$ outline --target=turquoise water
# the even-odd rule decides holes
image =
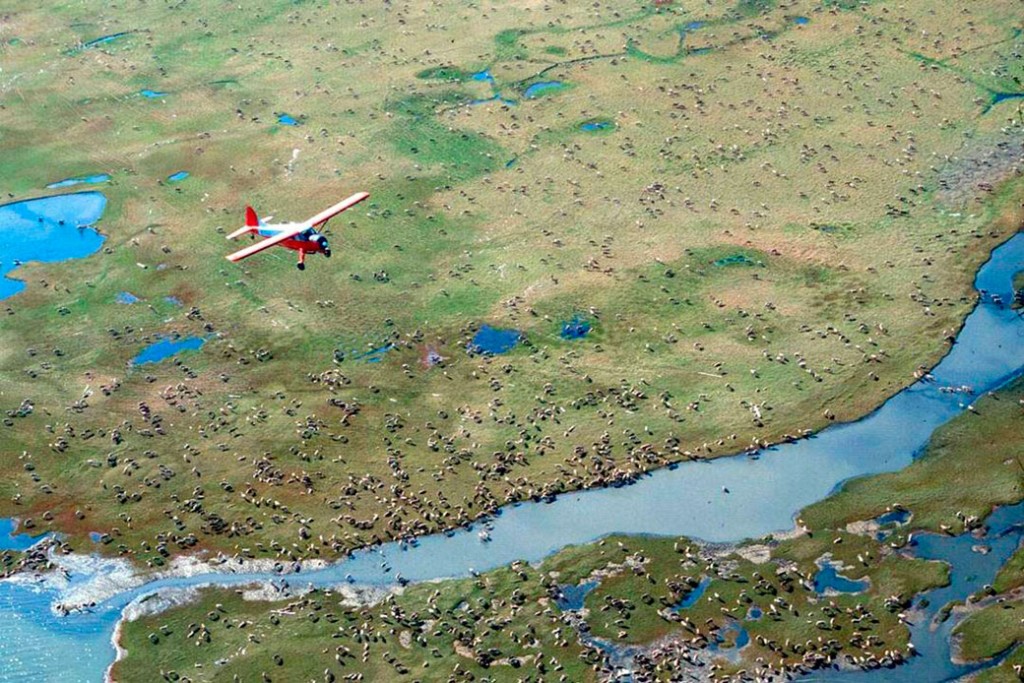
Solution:
[[[277,114],[277,120],[279,124],[289,126],[296,126],[301,125],[299,121],[293,117],[285,113]]]
[[[131,293],[126,291],[123,291],[118,293],[115,297],[116,302],[122,304],[133,304],[139,302],[140,300],[138,297]]]
[[[178,182],[183,180],[189,177],[190,173],[186,171],[179,171],[168,176],[167,180],[170,182]]]
[[[144,89],[140,91],[140,95],[145,98],[154,99],[166,97],[167,93],[153,90],[149,89]]]
[[[81,184],[98,184],[108,182],[112,177],[108,174],[102,173],[93,175],[68,178],[46,185],[47,189],[61,189]]]
[[[99,192],[82,192],[13,203],[0,206],[0,300],[24,290],[24,283],[5,277],[21,262],[35,261],[52,262],[84,257],[98,251],[105,238],[90,227],[100,219],[106,204],[106,198]]]
[[[545,94],[565,88],[565,84],[559,81],[546,81],[532,84],[525,89],[524,96],[529,99],[536,98]]]
[[[1016,99],[1024,98],[1024,92],[998,92],[993,95],[992,104],[997,104],[1004,101]]]
[[[587,132],[594,132],[613,128],[614,124],[608,121],[588,121],[590,122],[585,122],[580,125],[580,129]]]
[[[139,365],[159,362],[183,351],[192,350],[197,350],[202,347],[206,340],[200,337],[185,337],[180,339],[162,338],[144,349],[131,361],[133,365]]]
[[[104,36],[91,40],[83,44],[83,49],[95,47],[113,42],[118,39],[128,35],[128,32],[121,32]]]
[[[849,477],[900,469],[911,463],[936,428],[964,410],[965,396],[941,391],[942,386],[973,385],[976,394],[996,388],[1024,370],[1024,322],[1016,313],[986,299],[968,318],[953,349],[933,371],[935,382],[916,382],[859,422],[834,426],[810,438],[766,450],[757,458],[733,457],[663,469],[630,486],[570,493],[547,502],[510,505],[491,521],[490,542],[482,543],[470,529],[424,537],[414,545],[393,543],[355,553],[351,558],[322,570],[304,572],[290,580],[327,586],[349,581],[379,585],[465,575],[522,560],[536,562],[566,545],[585,543],[614,532],[683,535],[714,541],[734,541],[792,528],[794,514],[809,503],[822,499]],[[0,670],[0,681],[40,680],[99,681],[114,652],[108,641],[121,609],[135,599],[160,590],[208,584],[231,586],[270,579],[274,574],[219,574],[160,580],[119,594],[87,613],[57,620],[47,606],[60,596],[55,590],[0,581],[0,661],[11,662]],[[970,552],[974,538],[920,536],[914,553],[922,557],[941,557],[955,564],[952,586],[929,593],[933,606],[984,584],[1017,545],[1024,508],[1017,506],[996,511],[990,524],[1009,533],[991,535],[989,556]],[[914,681],[944,680],[932,674],[948,670],[948,649],[943,650],[950,623],[932,634],[918,623],[914,627],[914,642],[925,656],[900,669],[864,674],[884,680]],[[975,286],[1009,299],[1012,277],[1024,261],[1024,235],[1019,234],[997,250],[977,276]],[[101,566],[71,573],[74,584],[106,570]],[[839,675],[828,672],[811,677],[816,681]],[[74,651],[73,659],[53,656]]]

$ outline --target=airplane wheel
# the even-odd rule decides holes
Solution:
[[[305,270],[305,264],[303,263],[297,263],[297,267],[299,271]]]

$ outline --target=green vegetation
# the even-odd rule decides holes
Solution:
[[[844,490],[802,512],[808,530],[798,535],[731,546],[708,546],[683,538],[612,536],[593,544],[565,548],[535,567],[520,563],[470,579],[415,585],[371,607],[351,607],[352,596],[318,592],[285,602],[245,601],[228,591],[208,591],[196,602],[126,623],[121,641],[129,656],[117,665],[118,680],[141,680],[148,671],[178,672],[196,681],[250,679],[267,672],[291,680],[313,678],[330,669],[335,675],[362,674],[368,679],[443,681],[459,675],[511,681],[532,670],[538,681],[565,674],[570,681],[597,680],[608,665],[597,644],[632,645],[649,658],[633,665],[654,667],[666,676],[699,662],[719,664],[719,680],[752,671],[759,675],[801,670],[835,662],[899,661],[907,649],[908,631],[899,617],[920,593],[949,582],[945,564],[912,558],[901,549],[900,536],[934,523],[924,507],[914,507],[914,517],[879,541],[872,529],[845,530],[853,510],[875,516],[876,508],[851,506],[851,494]],[[978,457],[985,439],[1020,420],[1023,379],[979,401],[977,412],[960,415],[935,436],[923,458],[906,470],[928,501],[944,492],[943,479],[919,475],[921,468],[970,462],[979,476],[997,480],[1004,463],[998,458]],[[960,657],[972,661],[992,657],[1024,639],[1019,598],[996,595],[976,604],[955,631]],[[867,582],[861,592],[820,594],[814,590],[815,574],[826,560],[838,566],[845,578]],[[596,582],[579,613],[563,613],[553,601],[559,586],[574,585]],[[988,509],[1002,501],[1000,489],[975,488],[963,480],[973,499],[967,509]],[[1008,680],[1021,657],[1016,652],[997,667],[982,673],[980,680]],[[1020,430],[1001,431],[1003,453],[1013,453],[1023,444]],[[895,491],[891,474],[862,480],[882,491]],[[722,658],[737,646],[741,627],[749,641],[733,660]],[[997,579],[994,590],[1002,594],[1020,584]],[[1019,575],[1019,552],[1003,571]]]
[[[17,271],[28,289],[0,304],[0,411],[14,411],[28,398],[35,410],[0,422],[0,514],[63,532],[74,550],[124,556],[141,566],[160,566],[174,555],[214,553],[273,559],[338,558],[371,542],[456,527],[510,502],[626,480],[675,461],[724,456],[860,417],[938,360],[975,300],[972,276],[991,249],[1018,229],[1023,188],[1001,152],[1024,136],[1002,103],[983,116],[976,83],[911,55],[1012,84],[1020,69],[1007,58],[1022,42],[1005,18],[1017,8],[1010,0],[940,10],[923,0],[839,12],[810,0],[779,3],[508,3],[481,11],[475,4],[337,5],[274,0],[257,9],[131,1],[114,8],[92,0],[51,7],[15,0],[5,5],[0,172],[12,200],[39,196],[48,183],[70,175],[109,171],[104,250],[73,264],[28,264]],[[281,219],[297,219],[361,188],[373,198],[328,226],[335,256],[296,273],[292,254],[276,249],[235,266],[223,260],[246,203]],[[154,365],[131,367],[130,360],[158,334],[209,335],[202,352]],[[471,355],[465,349],[483,323],[522,331],[527,341],[502,357]],[[929,525],[929,509],[902,489],[848,509],[852,515],[902,502]],[[539,79],[573,84],[537,99],[474,101],[512,96]],[[579,311],[594,320],[591,337],[562,340],[559,325]],[[909,590],[936,578],[907,579],[908,565],[874,577]],[[1012,463],[993,479],[998,502],[1016,495]],[[615,129],[584,136],[575,123],[614,116]],[[978,489],[965,485],[962,511],[979,516]],[[373,362],[357,356],[369,345],[392,347]],[[81,43],[123,31],[127,36],[79,51]],[[156,102],[137,96],[143,86],[170,93]],[[494,84],[464,77],[487,64]],[[140,297],[137,305],[115,303],[121,290]],[[625,46],[670,60],[624,55]],[[181,169],[192,174],[183,183],[163,179]],[[657,630],[649,613],[636,632]],[[283,111],[302,125],[278,126]],[[679,27],[704,22],[681,38]]]
[[[962,623],[957,626],[954,633],[958,640],[960,658],[968,661],[977,661],[994,657],[1024,639],[1024,603],[1016,602],[997,602],[970,614]]]
[[[803,510],[801,520],[812,528],[842,528],[850,522],[872,519],[896,507],[913,513],[912,528],[957,533],[979,526],[994,505],[1015,503],[1024,498],[1024,466],[1018,453],[1008,446],[1020,440],[1021,402],[1024,398],[1024,379],[1019,379],[994,395],[975,401],[973,410],[939,428],[933,436],[925,453],[909,467],[898,472],[859,479],[846,484],[837,495]],[[1016,581],[1008,576],[1003,579],[1008,584]],[[956,486],[947,486],[949,481],[956,481]]]

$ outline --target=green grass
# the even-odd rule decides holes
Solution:
[[[850,522],[875,518],[897,504],[912,512],[912,527],[934,531],[949,529],[958,534],[964,529],[962,519],[965,515],[983,520],[995,505],[1015,503],[1024,498],[1024,469],[1011,446],[1018,439],[1021,408],[1018,402],[1024,398],[1024,380],[1018,380],[997,394],[974,401],[975,412],[968,412],[938,429],[921,457],[905,470],[851,481],[834,497],[805,509],[800,516],[811,527],[840,528]],[[945,486],[948,481],[957,481],[956,487]]]
[[[978,661],[991,658],[1024,640],[1024,605],[1018,602],[994,603],[971,614],[955,628],[954,635],[957,639],[959,656],[966,661]]]
[[[1019,127],[976,112],[977,87],[946,68],[922,70],[912,53],[1012,81],[1019,68],[1002,64],[1017,42],[1002,18],[1012,3],[989,3],[972,18],[916,0],[887,13],[877,4],[794,29],[792,14],[811,16],[821,3],[651,6],[630,1],[489,9],[416,3],[398,10],[274,1],[256,13],[198,3],[187,10],[134,1],[116,11],[91,1],[59,7],[57,19],[28,1],[11,4],[5,50],[1,174],[13,200],[44,194],[45,184],[72,175],[108,171],[105,250],[85,260],[20,268],[29,287],[0,307],[0,410],[32,397],[37,412],[0,432],[0,514],[33,519],[39,529],[64,531],[73,548],[92,552],[88,531],[106,532],[115,540],[99,549],[144,564],[161,561],[158,536],[196,534],[198,546],[168,545],[167,554],[217,550],[270,558],[337,557],[374,539],[446,529],[533,490],[565,491],[604,483],[694,455],[715,458],[831,423],[861,417],[937,361],[973,303],[973,275],[992,247],[1017,230],[1021,186],[993,179],[993,192],[954,203],[936,188],[955,160],[1017,139]],[[246,203],[281,219],[298,219],[359,188],[373,198],[328,226],[335,255],[297,274],[293,254],[275,249],[236,266],[223,260]],[[201,352],[140,370],[126,364],[156,334],[213,335]],[[464,346],[483,323],[523,330],[529,343],[498,359],[468,357]],[[574,85],[544,98],[469,106],[493,87],[464,78],[487,64],[503,97],[540,78]],[[623,55],[624,44],[658,56],[675,54],[679,26],[696,19],[706,26],[687,35],[688,47],[713,49],[699,58],[664,65]],[[642,435],[652,460],[616,438],[606,459],[582,469],[575,452],[626,429]],[[334,357],[385,337],[396,345],[378,364]],[[561,340],[558,325],[578,312],[593,320],[593,333],[582,341]],[[69,56],[75,40],[129,30],[127,38]],[[578,122],[614,119],[615,129],[582,135]],[[396,506],[405,511],[364,529],[357,523]],[[300,128],[278,126],[274,114],[283,110],[303,119]],[[172,93],[161,103],[137,97],[142,86]],[[443,368],[422,366],[428,346],[447,358]],[[523,456],[510,465],[498,461],[506,440]],[[786,72],[748,67],[756,53]],[[112,298],[125,289],[143,299],[123,307]],[[189,181],[168,186],[167,174],[189,170]],[[308,520],[312,541],[299,543],[300,517]],[[756,420],[748,406],[763,401],[769,408]],[[161,303],[168,294],[186,303],[179,309]],[[266,502],[287,506],[294,515],[278,515]],[[218,516],[237,530],[217,533]],[[948,44],[921,38],[942,31]],[[415,492],[420,508],[401,503]]]
[[[583,616],[591,634],[615,643],[648,646],[668,638],[687,638],[703,648],[732,623],[741,623],[752,639],[738,663],[726,663],[727,673],[754,665],[759,656],[776,669],[803,663],[808,644],[827,637],[832,655],[878,658],[891,651],[906,652],[910,632],[896,617],[928,589],[949,584],[949,568],[942,563],[912,558],[897,550],[903,530],[885,540],[844,530],[850,493],[841,491],[801,513],[809,532],[779,541],[766,539],[739,546],[704,546],[684,538],[612,536],[595,543],[565,548],[533,568],[520,563],[473,578],[417,585],[373,608],[354,609],[340,605],[338,596],[319,592],[293,604],[243,602],[228,590],[207,591],[199,601],[126,624],[121,641],[129,656],[117,665],[118,680],[142,680],[150,670],[193,672],[197,680],[247,679],[274,670],[291,680],[320,675],[324,669],[392,680],[445,680],[458,668],[508,681],[537,653],[550,667],[562,666],[569,680],[591,680],[594,672],[583,663],[592,660],[549,597],[555,586],[595,581],[599,584],[585,599]],[[1021,602],[995,603],[969,615],[955,630],[963,658],[973,661],[993,656],[1021,640]],[[942,456],[934,449],[907,473],[935,458],[967,458],[978,454],[977,433],[1013,420],[995,407],[1015,404],[1021,388],[1018,382],[979,403],[979,413],[959,415],[934,441],[942,443]],[[840,564],[842,576],[867,582],[863,592],[822,597],[812,590],[813,578],[825,557]],[[368,641],[369,658],[345,659],[342,668],[332,658],[338,647],[359,652],[354,626],[358,623],[365,633],[381,633],[382,639]],[[999,593],[1014,588],[1019,560],[1015,555],[994,585]],[[916,485],[927,498],[950,494],[942,479],[918,479]],[[186,647],[183,632],[199,622],[210,628],[210,640]],[[1002,464],[990,457],[972,460],[979,477],[993,478]],[[686,608],[674,609],[703,578],[711,580],[702,596]],[[997,489],[987,498],[979,488],[974,503],[989,506],[999,503]],[[890,475],[876,475],[863,481],[883,490]],[[1008,663],[983,675],[997,681],[1010,670]],[[1021,440],[1015,431],[1001,442],[1011,452]],[[755,606],[764,614],[759,620],[746,619]],[[273,663],[274,653],[283,653],[283,664]]]

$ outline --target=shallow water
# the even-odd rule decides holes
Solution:
[[[565,84],[559,81],[545,81],[532,84],[524,90],[524,96],[529,99],[536,98],[547,93],[565,88]]]
[[[696,604],[698,600],[702,597],[711,583],[711,579],[705,576],[701,578],[700,582],[677,604],[672,609],[677,611],[689,608]]]
[[[87,256],[97,251],[106,238],[88,227],[99,221],[106,204],[106,198],[99,192],[81,192],[13,203],[0,206],[0,300],[17,293],[26,287],[24,283],[4,277],[17,267],[16,262],[40,261],[52,262]]]
[[[0,518],[0,551],[7,550],[21,551],[29,548],[47,536],[46,535],[38,536],[33,536],[26,533],[15,534],[14,531],[16,527],[14,520]]]
[[[81,184],[98,184],[108,182],[111,178],[110,174],[103,173],[93,175],[68,178],[46,185],[47,189],[61,189]]]
[[[585,338],[589,333],[591,329],[590,322],[578,316],[574,316],[572,319],[563,323],[560,335],[563,339],[571,340]]]
[[[490,542],[481,544],[473,529],[425,537],[412,544],[392,543],[359,552],[330,568],[289,576],[290,584],[330,586],[347,581],[379,585],[464,575],[503,566],[516,559],[536,562],[566,545],[586,543],[615,532],[689,536],[714,541],[735,541],[792,528],[794,513],[825,496],[850,477],[904,468],[922,450],[933,430],[964,410],[968,397],[939,391],[942,386],[972,384],[977,394],[998,387],[1024,369],[1024,322],[1015,312],[986,300],[968,317],[957,344],[933,372],[936,381],[915,383],[859,422],[834,426],[811,438],[763,451],[760,458],[732,457],[660,470],[635,485],[565,494],[554,501],[510,506],[490,522]],[[52,589],[40,594],[20,585],[0,582],[0,647],[20,654],[18,674],[0,671],[0,681],[23,680],[26,671],[40,681],[59,675],[62,680],[101,680],[105,664],[114,657],[108,641],[121,609],[133,600],[158,590],[209,584],[231,586],[271,578],[272,574],[215,574],[161,580],[123,592],[98,606],[93,613],[56,620],[45,607],[60,596]],[[993,543],[993,553],[984,556],[969,552],[974,540],[923,536],[915,552],[925,558],[932,552],[969,570],[955,570],[953,586],[930,593],[934,605],[984,582],[1016,546],[1017,539],[1007,536]],[[1024,234],[1019,234],[995,251],[976,279],[976,286],[1009,300],[1012,276],[1024,261]],[[928,662],[922,657],[902,669],[881,672],[902,681],[941,680],[930,675],[946,666],[942,661]],[[915,631],[914,641],[921,652],[942,659],[944,636],[929,640]],[[995,527],[1021,511],[1018,507],[997,511],[991,520]],[[73,651],[77,657],[58,666],[52,653]],[[72,578],[81,583],[87,573]]]
[[[519,331],[513,330],[494,328],[488,325],[483,325],[474,336],[467,348],[473,353],[500,354],[511,350],[521,341],[522,335]]]
[[[279,124],[289,126],[296,126],[301,125],[299,121],[293,117],[285,113],[277,114],[277,120]]]
[[[866,589],[868,584],[865,580],[855,580],[842,576],[834,565],[830,563],[827,563],[819,569],[814,578],[814,587],[816,592],[823,594],[830,590],[842,593],[857,593]]]
[[[586,596],[600,585],[598,581],[588,581],[577,585],[564,585],[560,586],[561,596],[555,600],[556,605],[563,611],[577,611],[583,609]]]
[[[950,586],[926,592],[920,597],[928,601],[928,607],[912,614],[911,639],[919,655],[900,667],[856,673],[852,681],[849,674],[837,671],[818,672],[804,680],[811,681],[839,681],[881,683],[914,683],[928,681],[947,681],[984,667],[980,665],[954,665],[950,658],[949,636],[956,623],[956,619],[948,619],[933,629],[935,616],[950,601],[962,601],[993,581],[998,570],[1014,552],[1024,536],[1024,503],[997,509],[987,521],[988,533],[982,540],[968,534],[957,536],[926,534],[919,535],[911,551],[915,557],[946,561],[952,568]],[[975,552],[972,547],[982,543],[991,549],[987,554]]]
[[[83,49],[91,48],[97,46],[107,44],[125,36],[128,35],[128,32],[120,32],[118,33],[112,34],[93,39],[83,44]]]
[[[178,339],[162,338],[158,341],[146,347],[136,356],[131,361],[133,365],[139,365],[159,362],[183,351],[192,350],[199,350],[207,340],[195,336]]]
[[[189,177],[190,173],[186,171],[180,171],[172,174],[168,176],[167,180],[172,183],[181,181]]]

